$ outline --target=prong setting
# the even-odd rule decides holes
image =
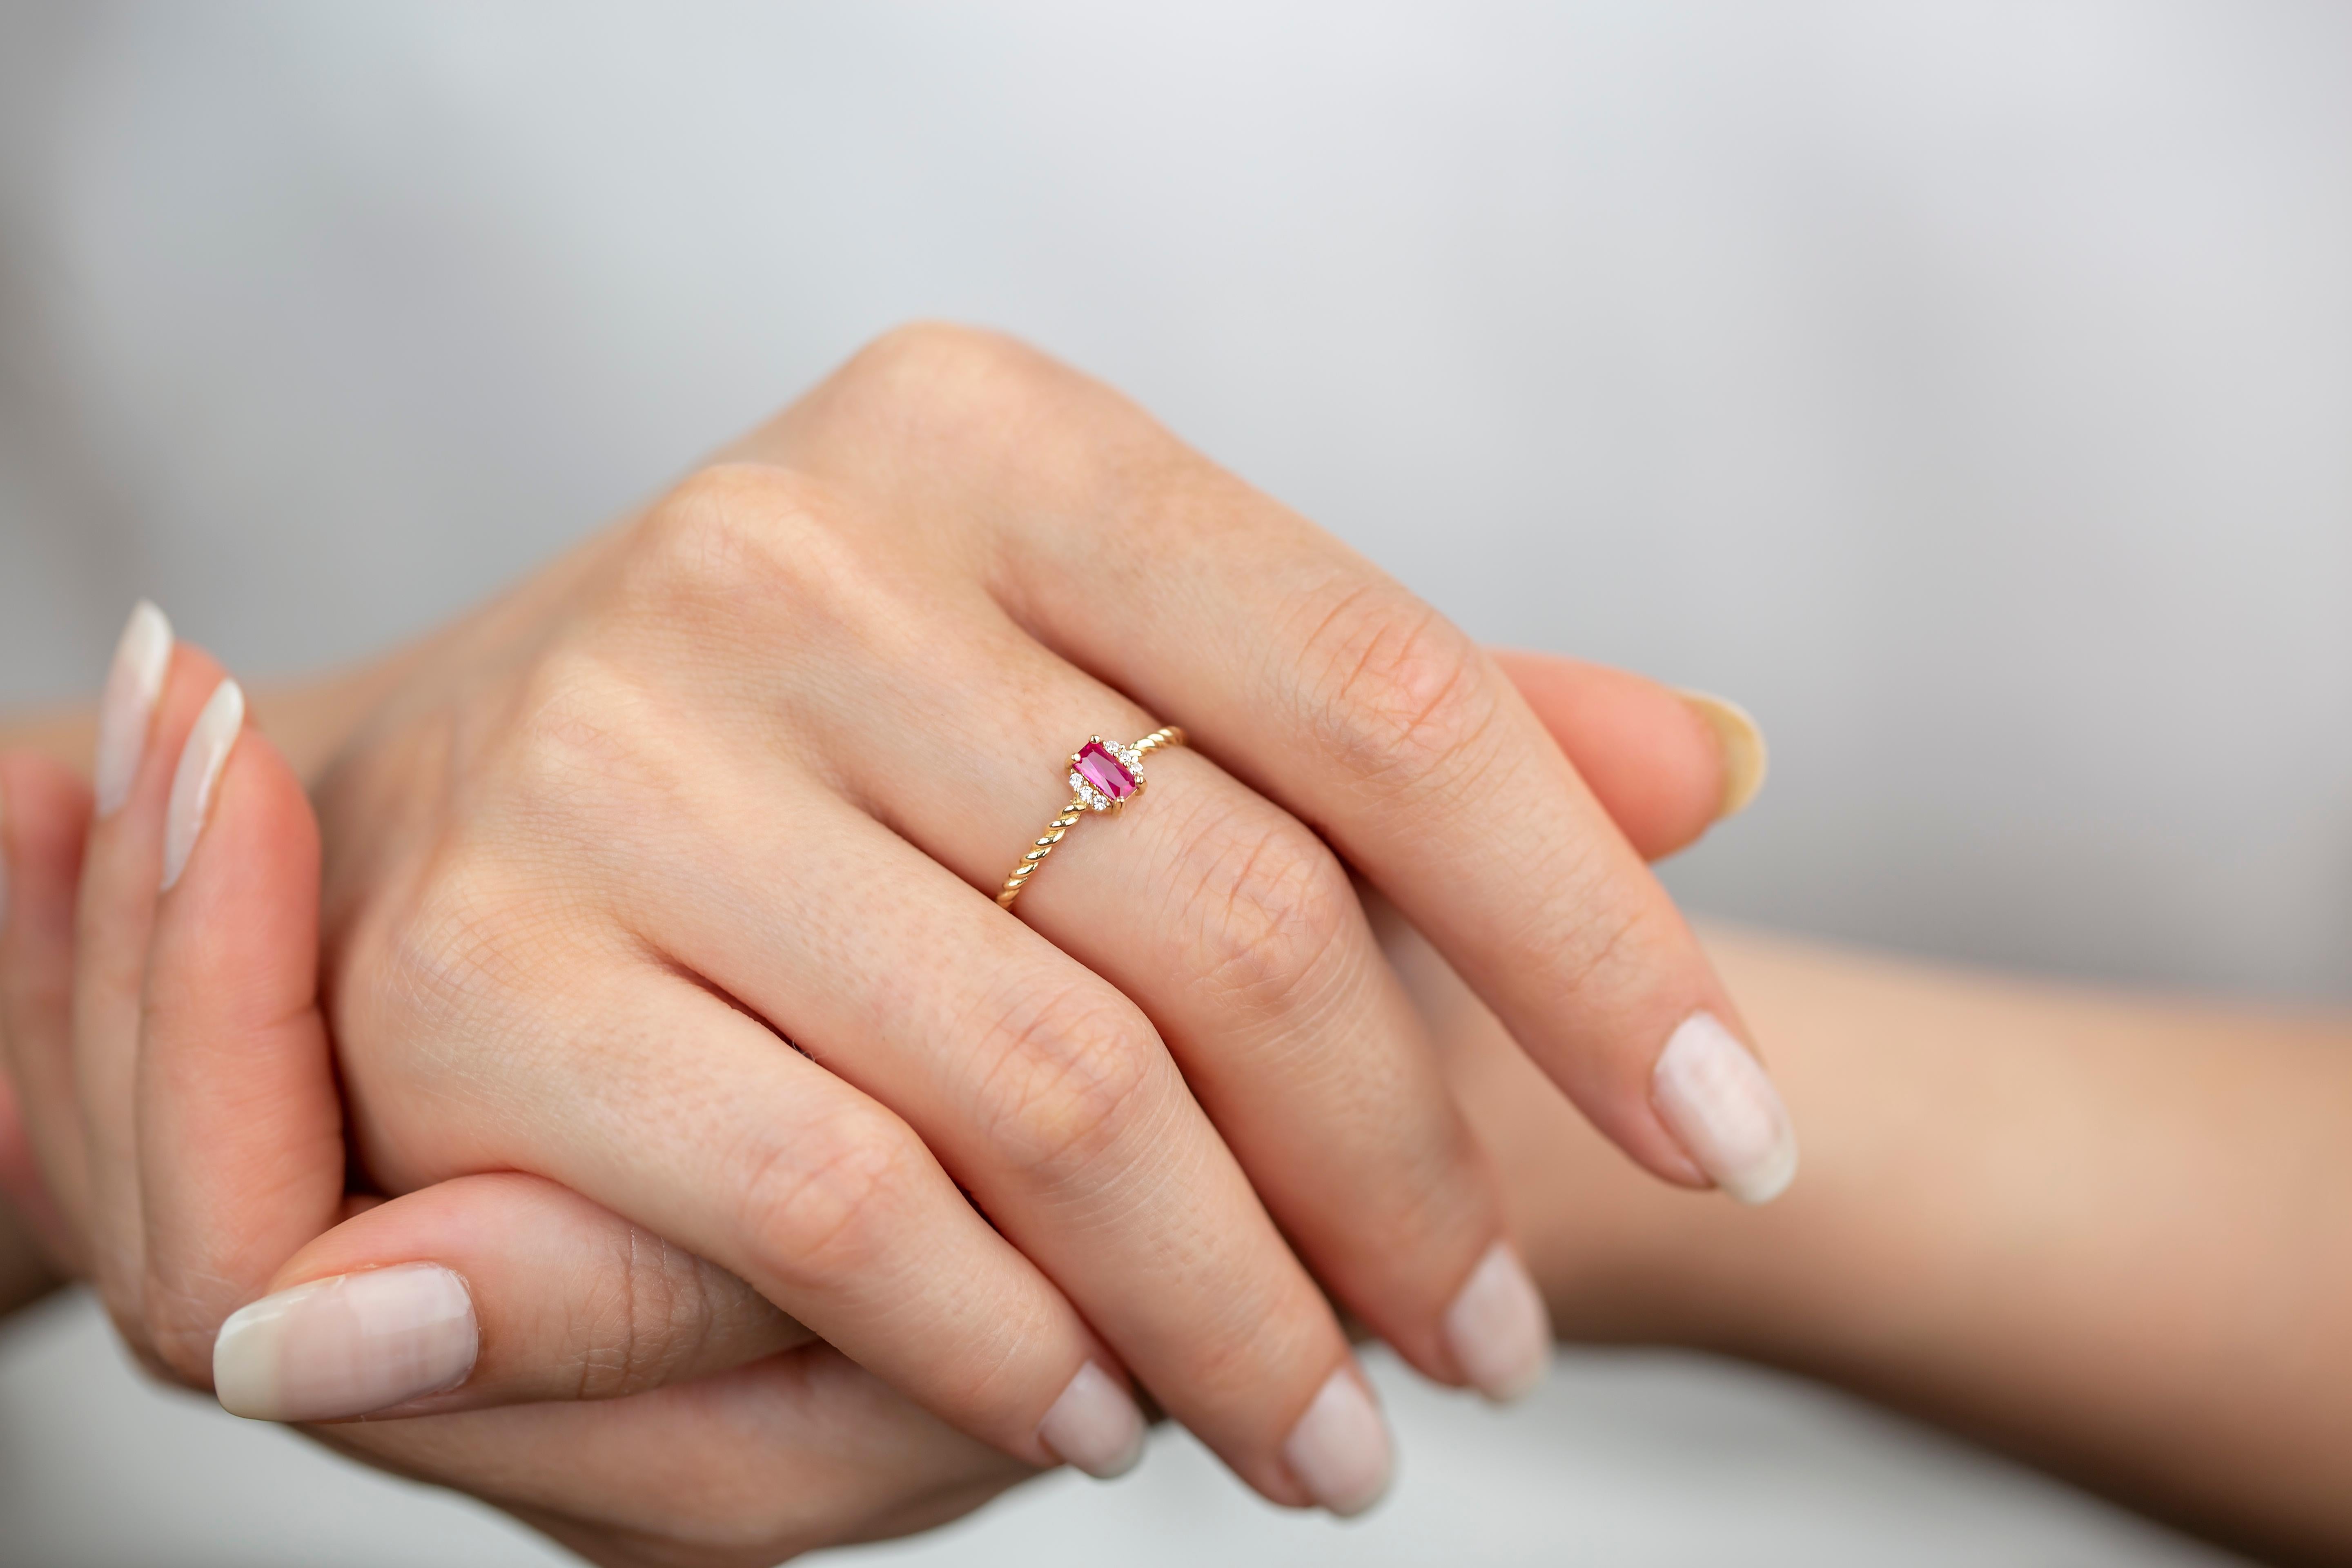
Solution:
[[[1093,812],[1114,811],[1144,791],[1145,782],[1142,767],[1142,752],[1139,743],[1119,744],[1104,742],[1098,734],[1068,758],[1071,771],[1066,778],[1075,797]],[[1104,765],[1105,758],[1117,763],[1116,771]],[[1117,791],[1122,782],[1129,786],[1123,794]]]

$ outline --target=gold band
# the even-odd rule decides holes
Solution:
[[[1185,744],[1182,729],[1168,725],[1128,746],[1110,745],[1096,736],[1069,757],[1071,797],[1005,880],[995,899],[1000,906],[1009,910],[1029,879],[1075,824],[1088,811],[1116,810],[1144,791],[1141,758],[1154,750]],[[1128,786],[1123,792],[1118,785],[1123,778]]]

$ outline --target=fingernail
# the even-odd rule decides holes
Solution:
[[[1082,1366],[1040,1423],[1039,1436],[1049,1450],[1065,1462],[1098,1479],[1113,1479],[1129,1472],[1143,1458],[1147,1426],[1136,1402],[1118,1383],[1091,1361]]]
[[[1763,1204],[1780,1194],[1793,1177],[1799,1162],[1793,1129],[1777,1089],[1755,1056],[1711,1014],[1696,1012],[1677,1027],[1654,1068],[1654,1098],[1662,1116],[1689,1154],[1727,1194],[1745,1204]]]
[[[1549,1366],[1551,1333],[1547,1309],[1531,1278],[1509,1243],[1498,1241],[1488,1249],[1448,1309],[1443,1323],[1447,1343],[1471,1384],[1490,1400],[1507,1403],[1533,1390]]]
[[[167,812],[163,889],[169,891],[180,878],[205,825],[217,779],[244,727],[245,703],[241,689],[234,680],[224,679],[205,704],[187,739],[175,772]]]
[[[1678,694],[1705,721],[1717,738],[1724,761],[1724,784],[1717,820],[1734,816],[1749,805],[1763,786],[1769,769],[1769,752],[1759,724],[1744,708],[1725,699],[1696,690],[1681,689]]]
[[[279,1422],[328,1420],[364,1415],[459,1385],[471,1373],[478,1351],[478,1328],[468,1291],[460,1276],[437,1264],[403,1265],[307,1283],[263,1299],[233,1314],[223,1325],[213,1354],[216,1396],[224,1408],[239,1416]]]
[[[117,646],[101,701],[94,774],[97,816],[110,816],[126,803],[141,763],[154,709],[168,670],[174,640],[169,621],[152,603],[142,600],[136,605]]]
[[[1341,1517],[1352,1517],[1372,1507],[1387,1490],[1391,1468],[1391,1447],[1387,1426],[1353,1363],[1340,1366],[1328,1378],[1285,1442],[1283,1453],[1289,1467],[1318,1505]]]

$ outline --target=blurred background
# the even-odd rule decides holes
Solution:
[[[1774,742],[1772,784],[1669,875],[1698,912],[2005,967],[2284,998],[2352,998],[2352,10],[2327,3],[1384,4],[126,5],[0,3],[0,707],[88,700],[131,599],[147,593],[242,674],[263,679],[365,655],[447,617],[645,497],[895,321],[937,315],[1007,328],[1128,390],[1209,454],[1352,541],[1483,637],[1624,663],[1748,703]],[[1500,1417],[1383,1373],[1405,1451],[1396,1499],[1352,1529],[1259,1509],[1178,1435],[1118,1487],[1046,1481],[941,1537],[847,1556],[866,1563],[2221,1563],[2025,1472],[1811,1388],[1678,1356],[1571,1352],[1537,1401]],[[485,1511],[342,1467],[289,1436],[137,1385],[88,1306],[68,1299],[0,1331],[0,1562],[526,1563],[556,1554]]]

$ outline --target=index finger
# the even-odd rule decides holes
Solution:
[[[1155,565],[1161,588],[1126,622],[1124,637],[1100,638],[1084,616],[1054,629],[1083,661],[1188,727],[1200,745],[1316,828],[1423,930],[1545,1068],[1606,1134],[1659,1176],[1691,1183],[1701,1173],[1745,1202],[1769,1201],[1794,1175],[1795,1141],[1778,1095],[1744,1038],[1736,1008],[1673,902],[1501,671],[1456,627],[1334,541],[1274,520],[1244,560],[1195,548],[1168,550]]]

